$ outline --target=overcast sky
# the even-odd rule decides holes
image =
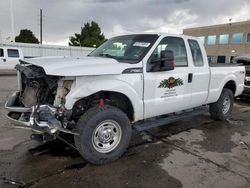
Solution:
[[[183,28],[198,26],[202,26],[214,24],[225,23],[231,18],[233,22],[238,21],[242,21],[250,19],[250,0],[13,0],[15,34],[17,35],[21,29],[27,28],[33,31],[35,35],[39,38],[39,9],[42,8],[44,13],[43,22],[44,20],[43,38],[45,43],[67,45],[69,36],[80,31],[81,26],[86,22],[94,20],[99,24],[104,34],[108,38],[120,34],[144,32],[158,32],[181,33]],[[0,39],[5,40],[11,35],[10,8],[10,0],[0,0]]]

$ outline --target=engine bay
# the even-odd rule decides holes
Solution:
[[[35,66],[31,65],[25,66],[18,64],[16,67],[20,74],[20,78],[21,82],[20,89],[21,92],[19,98],[20,96],[20,102],[26,107],[31,107],[36,105],[47,104],[53,105],[55,98],[57,89],[58,81],[60,77],[53,76],[49,76],[45,74],[44,70],[40,67]]]

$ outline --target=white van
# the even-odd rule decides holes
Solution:
[[[19,60],[23,60],[23,54],[21,49],[13,47],[1,47],[0,45],[0,69],[12,69],[16,66],[15,65],[19,63]]]

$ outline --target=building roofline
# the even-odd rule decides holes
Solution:
[[[246,20],[248,21],[233,22],[229,23],[220,24],[205,26],[195,27],[185,28],[182,30],[200,29],[204,29],[213,28],[217,28],[227,26],[231,24],[232,26],[235,25],[250,24],[250,20]]]

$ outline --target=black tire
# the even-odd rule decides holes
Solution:
[[[126,114],[119,109],[115,107],[107,105],[102,106],[97,106],[90,109],[81,117],[77,123],[77,128],[80,132],[80,136],[74,136],[75,144],[83,158],[89,162],[93,164],[101,165],[109,163],[118,159],[123,155],[127,148],[129,144],[131,136],[132,130],[130,122]],[[93,140],[96,134],[94,134],[96,129],[105,121],[112,121],[118,124],[120,127],[121,134],[119,144],[116,140],[117,145],[112,151],[104,153],[99,151],[94,147],[97,147]]]
[[[232,112],[234,100],[233,92],[230,89],[224,88],[222,91],[221,95],[217,102],[210,104],[210,113],[212,118],[216,120],[226,121],[229,117],[230,118]],[[227,97],[228,100],[230,100],[230,106],[228,110],[225,110],[223,113],[224,106],[223,104]]]

